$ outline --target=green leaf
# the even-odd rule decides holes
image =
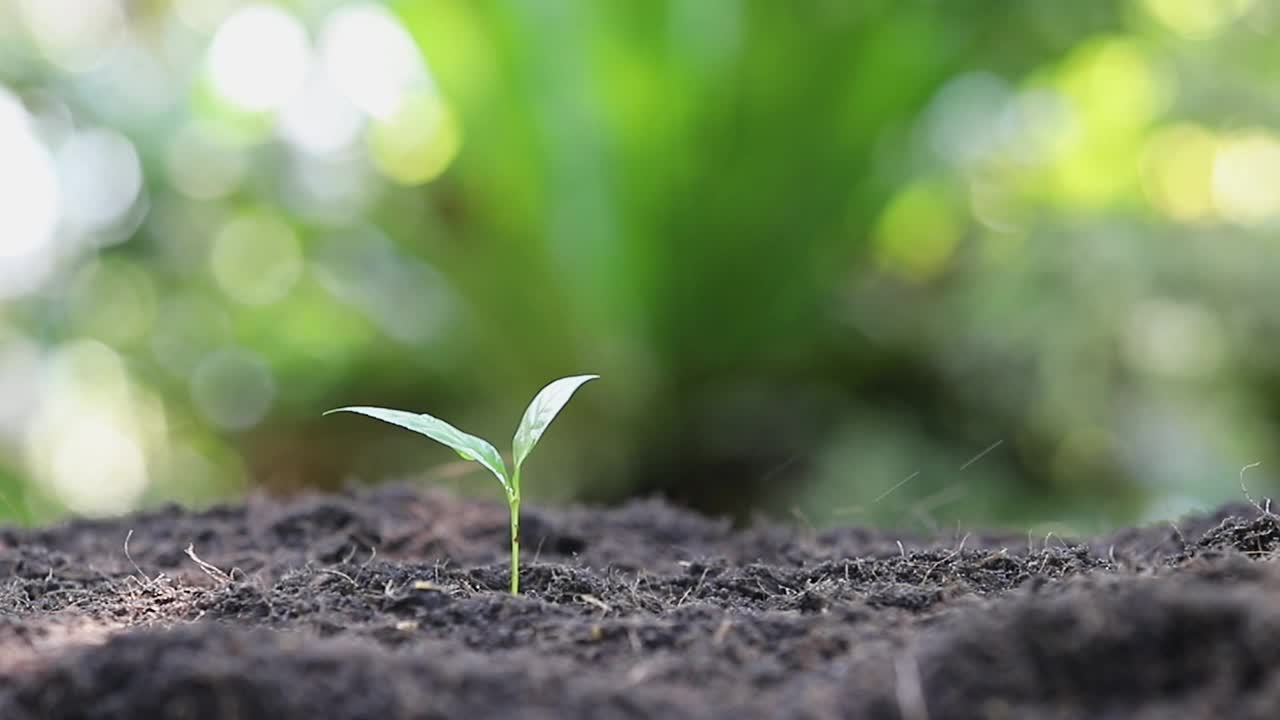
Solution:
[[[544,387],[533,399],[526,411],[515,434],[513,441],[514,463],[517,475],[523,462],[551,423],[578,388],[585,383],[599,377],[598,375],[579,375],[556,380]]]
[[[328,411],[324,415],[340,412],[350,412],[366,415],[422,434],[453,449],[462,459],[478,462],[494,474],[507,490],[511,490],[504,461],[494,446],[480,438],[466,433],[441,420],[429,415],[375,407],[344,407]]]

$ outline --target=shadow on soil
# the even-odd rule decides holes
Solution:
[[[1169,524],[1076,542],[997,534],[928,538],[850,528],[818,533],[771,526],[743,531],[651,501],[613,509],[528,510],[522,597],[506,595],[506,508],[401,486],[278,502],[260,498],[195,514],[172,508],[113,521],[81,521],[44,531],[0,530],[0,719],[73,718],[537,718],[1057,718],[1272,718],[1280,704],[1280,575],[1274,556],[1280,541],[1278,518],[1244,504]]]

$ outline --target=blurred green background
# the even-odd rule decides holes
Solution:
[[[809,523],[1062,525],[1085,531],[1240,499],[1240,467],[1256,497],[1269,491],[1280,446],[1280,5],[1264,0],[1009,1],[560,0],[240,3],[233,0],[0,0],[0,517],[25,522],[117,513],[174,499],[197,506],[262,487],[281,492],[406,476],[496,498],[493,479],[428,440],[357,416],[319,417],[329,407],[366,403],[431,412],[504,447],[526,402],[549,379],[586,371],[604,375],[580,392],[528,465],[531,499],[602,501],[655,492],[715,513],[791,515]]]

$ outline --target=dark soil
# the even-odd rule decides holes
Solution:
[[[173,507],[114,521],[81,521],[46,530],[0,530],[0,718],[270,718],[776,718],[1275,718],[1280,709],[1280,522],[1249,505],[1079,542],[994,533],[928,538],[852,528],[821,532],[769,526],[741,531],[651,500],[615,509],[528,509],[525,516],[523,596],[506,594],[506,508],[397,485],[374,490],[277,502],[261,498],[194,514]]]

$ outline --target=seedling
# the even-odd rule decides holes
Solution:
[[[514,471],[509,474],[502,457],[495,447],[483,439],[468,434],[433,416],[377,407],[345,407],[327,411],[325,415],[338,412],[352,412],[365,415],[418,432],[451,448],[465,460],[478,462],[492,473],[504,487],[510,510],[511,548],[510,590],[513,595],[519,593],[519,514],[521,495],[520,485],[522,465],[549,425],[581,385],[598,377],[598,375],[580,375],[558,379],[547,385],[535,396],[526,410],[513,438],[513,453]]]

